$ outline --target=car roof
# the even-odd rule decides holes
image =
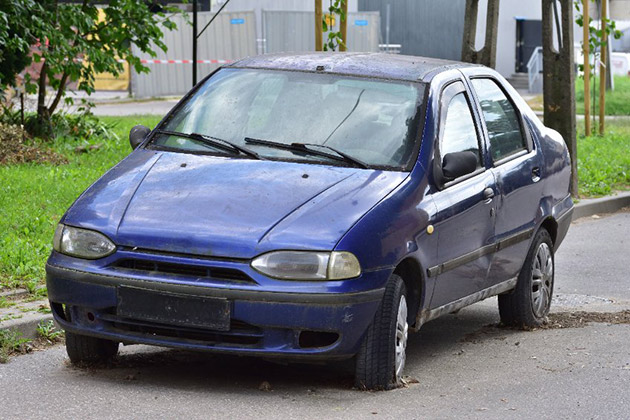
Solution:
[[[332,73],[400,80],[429,82],[434,75],[449,69],[463,67],[480,67],[479,65],[448,60],[395,54],[377,53],[335,53],[311,52],[309,53],[281,53],[269,54],[245,58],[231,64],[225,67],[270,69]]]

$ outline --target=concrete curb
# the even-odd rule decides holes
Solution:
[[[37,338],[37,326],[42,322],[47,322],[50,320],[54,320],[52,314],[43,314],[35,312],[30,313],[24,313],[23,317],[16,319],[8,320],[0,322],[0,330],[12,330],[20,333],[22,337],[31,340]]]
[[[612,213],[630,205],[630,192],[622,192],[615,195],[592,199],[584,199],[575,205],[573,220],[598,214]]]

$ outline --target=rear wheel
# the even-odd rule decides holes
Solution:
[[[392,275],[386,287],[383,299],[365,336],[359,352],[356,357],[355,386],[361,389],[391,389],[400,385],[406,360],[406,350],[408,334],[408,310],[406,296],[406,289],[403,281],[398,275]]]
[[[119,343],[113,341],[87,336],[66,332],[65,336],[67,353],[70,359],[73,364],[92,364],[106,362],[113,358],[118,352]]]
[[[541,229],[535,236],[518,278],[517,286],[512,293],[502,295],[498,297],[500,317],[503,324],[525,328],[537,327],[543,324],[549,312],[554,286],[554,264],[553,243],[549,234],[545,229]]]

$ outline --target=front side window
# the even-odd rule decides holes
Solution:
[[[504,93],[492,79],[473,79],[472,83],[480,102],[487,129],[490,142],[490,148],[492,157],[495,162],[527,148],[525,139],[522,132],[518,114],[512,104]]]
[[[468,102],[464,93],[460,92],[452,97],[447,108],[443,133],[440,139],[440,152],[442,159],[448,154],[457,152],[470,151],[474,153],[477,157],[477,166],[481,167],[481,158],[478,138],[476,129]]]
[[[335,149],[372,167],[383,167],[408,170],[416,147],[420,115],[419,109],[424,96],[424,84],[325,74],[271,70],[237,69],[222,69],[208,80],[158,128],[179,133],[194,133],[226,140],[254,151],[262,158],[336,164],[316,156],[251,140],[261,140],[289,146],[293,143],[300,143],[327,153],[326,147]],[[207,151],[208,146],[190,139],[162,134],[154,137],[152,145],[190,152]]]

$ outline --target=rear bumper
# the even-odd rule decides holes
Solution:
[[[285,293],[185,285],[92,273],[47,264],[47,288],[55,319],[66,331],[128,343],[137,343],[195,350],[292,358],[344,359],[353,356],[358,350],[362,338],[372,320],[382,298],[384,289],[376,289],[351,293]],[[229,331],[215,331],[209,328],[179,326],[121,317],[117,313],[118,302],[117,288],[122,285],[153,291],[176,293],[183,296],[223,298],[229,300],[231,321]]]

